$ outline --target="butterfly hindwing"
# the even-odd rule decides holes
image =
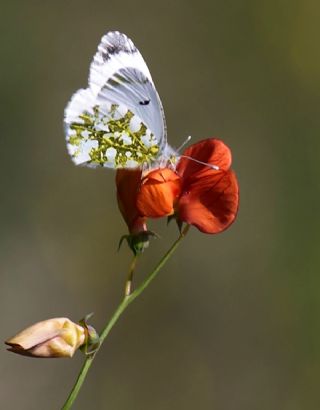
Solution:
[[[78,91],[72,98],[65,111],[65,123],[68,151],[75,163],[91,166],[103,166],[113,168],[134,168],[153,162],[166,147],[166,131],[164,115],[160,99],[154,85],[149,71],[141,55],[132,42],[127,36],[118,32],[108,32],[102,39],[90,68],[89,87]]]

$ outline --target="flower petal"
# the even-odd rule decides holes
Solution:
[[[207,164],[218,166],[220,170],[226,171],[231,167],[232,158],[230,149],[220,140],[216,138],[212,138],[203,140],[192,145],[185,150],[177,166],[177,172],[183,179],[186,184],[189,177],[193,178],[200,173],[202,178],[206,172],[212,171],[212,168],[196,162],[184,157],[185,156],[189,157]]]
[[[71,357],[75,352],[85,341],[85,331],[83,327],[73,322],[67,318],[54,318],[39,322],[25,329],[4,343],[10,346],[9,351],[26,356],[37,357],[45,357],[49,358],[58,357]]]
[[[137,208],[136,204],[137,196],[139,188],[141,181],[142,171],[138,169],[133,170],[125,169],[119,169],[116,174],[117,197],[118,203],[119,208],[124,219],[128,226],[130,233],[138,233],[142,231],[146,230],[145,218],[141,217]]]
[[[143,178],[137,200],[137,206],[141,215],[154,218],[161,217],[173,214],[175,203],[181,191],[181,179],[175,172],[168,168],[160,168],[162,169],[157,169],[150,172]]]
[[[56,336],[59,334],[65,322],[70,320],[66,318],[55,318],[53,319],[47,320],[39,322],[25,329],[6,342],[6,344],[13,345],[18,345],[27,350],[32,347]]]
[[[179,200],[178,209],[178,218],[182,221],[195,226],[202,232],[207,233],[219,233],[226,229],[234,220],[237,215],[239,194],[237,179],[233,171],[217,171],[211,170],[211,173],[199,179],[195,179],[188,187],[188,191],[184,191]]]

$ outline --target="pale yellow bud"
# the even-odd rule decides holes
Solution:
[[[81,326],[73,322],[67,318],[52,318],[35,324],[25,329],[12,338],[5,342],[10,347],[9,351],[20,354],[33,357],[53,358],[58,357],[72,357],[76,350],[86,342],[85,329]]]

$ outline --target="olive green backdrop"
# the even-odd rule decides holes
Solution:
[[[125,32],[133,39],[147,62],[165,107],[170,145],[179,146],[189,134],[196,140],[217,135],[231,147],[241,190],[241,204],[237,221],[227,232],[216,236],[204,235],[194,229],[154,283],[126,312],[99,353],[74,409],[152,410],[234,410],[315,410],[320,408],[319,388],[320,372],[320,332],[319,171],[320,3],[315,0],[114,1],[2,1],[0,18],[1,180],[0,294],[1,322],[0,338],[4,340],[29,324],[49,317],[64,316],[77,320],[90,311],[96,312],[92,322],[99,330],[110,316],[121,296],[130,254],[125,246],[117,253],[117,242],[126,229],[117,209],[113,171],[76,168],[67,156],[62,125],[64,108],[74,90],[86,86],[89,63],[104,32],[115,29]],[[3,345],[0,354],[0,408],[7,410],[59,409],[71,388],[83,359],[79,352],[72,360],[34,360],[7,353]],[[149,225],[161,235],[143,256],[138,274],[141,279],[152,267],[178,234],[175,225],[166,228],[164,220]]]

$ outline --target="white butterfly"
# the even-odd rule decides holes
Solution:
[[[131,40],[124,34],[116,31],[107,33],[102,38],[90,67],[89,82],[88,88],[79,90],[74,94],[66,108],[64,121],[68,151],[75,164],[93,167],[101,166],[111,168],[133,168],[175,162],[179,156],[167,143],[167,137],[165,119],[162,104],[153,82],[148,68],[142,56]]]

